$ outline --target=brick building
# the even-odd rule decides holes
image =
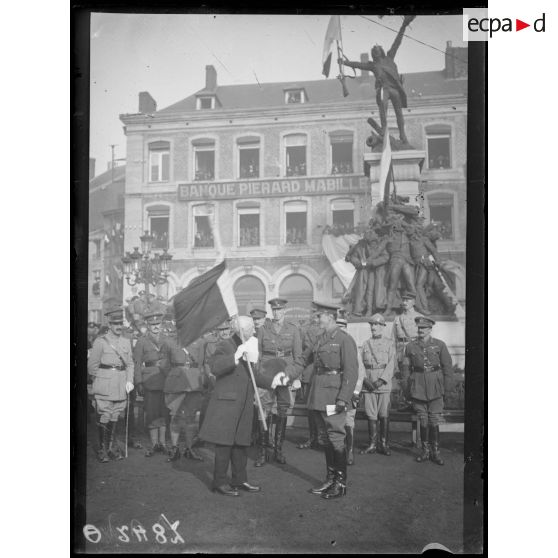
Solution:
[[[337,79],[310,81],[218,86],[216,68],[207,65],[205,88],[159,111],[154,100],[146,91],[139,94],[139,113],[120,115],[128,141],[125,187],[125,250],[131,251],[144,230],[150,230],[156,237],[155,248],[168,248],[173,257],[169,284],[158,288],[158,294],[170,297],[193,278],[213,265],[221,245],[225,252],[233,278],[240,312],[245,312],[247,303],[263,304],[275,295],[287,298],[293,314],[303,317],[313,298],[339,301],[344,291],[321,247],[324,226],[335,224],[347,230],[368,222],[371,208],[370,182],[363,173],[363,157],[370,128],[365,119],[372,114],[379,121],[375,99],[374,78],[365,72],[347,81],[350,96],[343,98]],[[455,263],[457,295],[464,302],[465,290],[467,76],[467,48],[454,48],[448,42],[444,70],[404,74],[404,84],[409,100],[405,115],[406,131],[412,146],[427,153],[421,176],[426,219],[440,223],[445,238],[437,244],[441,255]],[[394,113],[390,106],[388,124],[397,136]],[[124,296],[128,297],[132,291],[126,284]]]

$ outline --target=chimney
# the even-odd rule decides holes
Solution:
[[[95,176],[95,167],[96,159],[91,157],[89,159],[89,180],[93,179]]]
[[[217,86],[217,73],[213,65],[206,65],[205,70],[206,68],[206,78],[205,89],[210,91],[214,91]]]
[[[156,102],[153,98],[148,92],[144,91],[139,93],[139,107],[138,112],[144,114],[152,114],[156,112],[156,106],[157,108]]]
[[[446,79],[451,79],[467,77],[468,73],[468,51],[467,47],[452,47],[452,42],[447,40],[445,55],[445,68],[444,73]]]
[[[360,59],[361,63],[368,63],[369,61],[369,56],[367,52],[360,54]],[[369,70],[366,70],[362,69],[361,72],[361,76],[364,77],[368,77],[370,74]]]

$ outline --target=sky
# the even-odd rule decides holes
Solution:
[[[105,171],[111,159],[111,144],[115,144],[115,159],[126,157],[126,141],[119,115],[138,112],[138,92],[147,90],[156,101],[159,110],[197,92],[205,84],[205,65],[215,65],[219,85],[322,79],[322,52],[329,16],[188,14],[126,14],[96,13],[91,15],[90,156],[96,159],[96,175]],[[396,62],[401,73],[440,70],[444,67],[444,52],[448,39],[455,46],[465,46],[462,40],[462,15],[454,16],[418,16],[407,30],[407,35],[440,50],[434,49],[405,37],[396,55]],[[386,50],[390,47],[402,22],[402,16],[386,16],[381,19],[370,14],[370,21],[360,16],[341,16],[343,48],[349,59],[356,60],[376,43],[383,45]],[[333,64],[330,79],[335,79],[336,73]]]

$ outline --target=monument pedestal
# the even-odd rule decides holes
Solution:
[[[401,151],[392,151],[393,174],[396,187],[397,194],[401,196],[408,196],[410,205],[414,205],[418,204],[422,207],[422,203],[420,189],[420,176],[426,155],[426,151],[412,150],[403,150]],[[364,173],[370,178],[372,198],[372,207],[375,207],[378,202],[383,200],[384,195],[383,188],[379,187],[381,152],[370,152],[364,154]]]

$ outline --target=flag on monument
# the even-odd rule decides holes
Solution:
[[[379,189],[380,195],[383,191],[383,198],[385,205],[388,202],[390,193],[390,184],[392,176],[392,159],[391,146],[389,136],[389,131],[386,129],[384,134],[382,154],[380,164],[380,172]]]
[[[322,74],[328,78],[330,69],[332,56],[331,48],[334,41],[341,41],[341,32],[340,15],[333,15],[330,19],[326,33],[323,50],[322,63],[323,65]]]
[[[181,344],[185,347],[230,317],[239,313],[233,291],[231,279],[224,260],[213,268],[196,278],[186,287],[174,296],[173,303],[178,338]]]

